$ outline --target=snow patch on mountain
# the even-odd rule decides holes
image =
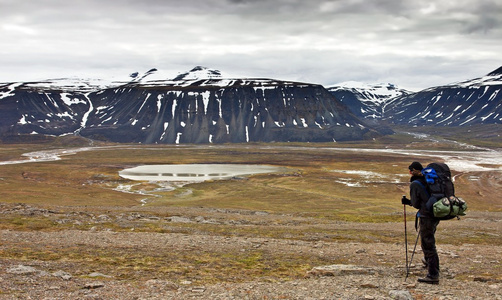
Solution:
[[[2,86],[0,86],[0,99],[2,99],[7,97],[13,94],[17,87],[18,87],[23,84],[21,83],[7,83]]]
[[[491,73],[487,75],[482,77],[470,80],[454,83],[446,86],[453,87],[474,87],[489,86],[502,85],[502,74],[493,74]]]
[[[209,69],[205,67],[199,66],[198,66],[187,72],[179,75],[175,78],[173,79],[174,81],[189,80],[210,79],[220,79],[222,78],[222,74],[219,70]]]
[[[398,88],[397,86],[391,83],[368,84],[360,82],[352,81],[348,81],[340,83],[328,88],[329,92],[334,92],[342,90],[346,90],[351,91],[358,95],[358,99],[362,101],[370,101],[375,103],[380,104],[389,100],[390,99],[412,93],[411,92],[403,89]]]
[[[110,80],[96,79],[68,78],[57,78],[53,79],[49,79],[38,81],[21,83],[17,86],[24,89],[43,90],[51,90],[69,92],[77,92],[81,94],[85,94],[109,88],[112,88],[123,84],[123,82]]]
[[[413,92],[398,88],[396,85],[389,83],[370,84],[352,81],[347,81],[328,88],[329,92],[342,102],[347,105],[352,112],[357,116],[367,119],[378,119],[383,117],[387,105],[400,97],[411,94]]]
[[[70,93],[64,93],[64,92],[60,94],[61,96],[61,98],[66,105],[69,106],[76,104],[86,104],[87,102],[78,98],[74,97],[74,95]]]

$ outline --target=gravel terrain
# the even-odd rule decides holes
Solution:
[[[143,212],[131,222],[131,216],[138,213],[112,211],[107,214],[98,216],[88,213],[65,212],[64,218],[57,219],[78,224],[87,222],[96,224],[86,231],[72,228],[53,230],[24,230],[2,229],[0,237],[0,299],[502,299],[502,246],[499,241],[502,230],[502,213],[473,213],[459,221],[443,221],[438,228],[438,235],[443,242],[447,236],[458,232],[470,237],[493,237],[496,243],[437,243],[441,262],[441,278],[439,286],[417,283],[417,278],[425,274],[420,262],[421,252],[417,250],[409,276],[406,280],[403,225],[394,223],[381,223],[377,224],[338,222],[323,224],[335,231],[345,229],[378,231],[383,234],[403,237],[403,243],[374,241],[357,242],[351,241],[328,241],[321,238],[306,240],[230,235],[222,236],[200,232],[184,233],[180,232],[164,233],[115,230],[100,226],[103,219],[111,219],[118,223],[154,221],[163,222],[173,225],[180,222],[216,222],[224,220],[224,213],[202,209],[185,212],[171,211],[177,218],[161,219]],[[49,254],[73,248],[90,252],[123,249],[129,254],[182,253],[246,253],[257,250],[282,257],[300,253],[327,258],[328,263],[310,268],[299,278],[285,278],[253,277],[248,280],[238,277],[239,270],[235,270],[236,280],[227,279],[210,283],[195,277],[165,278],[154,272],[144,272],[132,280],[119,277],[121,265],[108,264],[97,270],[90,270],[83,259],[67,257],[51,258]],[[1,204],[1,217],[50,215],[54,212],[25,205]],[[248,221],[247,227],[259,222],[262,226],[273,225],[277,218],[291,219],[291,228],[306,225],[291,216],[274,216],[263,213],[245,214],[241,213]],[[409,257],[416,237],[411,219],[408,225]],[[48,257],[35,259],[29,253],[47,253]],[[192,268],[205,268],[194,263]],[[17,249],[24,254],[10,253]]]

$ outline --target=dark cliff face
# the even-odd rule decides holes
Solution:
[[[15,134],[32,134],[61,135],[76,131],[81,127],[82,113],[88,110],[89,101],[84,94],[50,89],[43,90],[22,84],[12,84],[8,85],[0,85],[0,135]]]
[[[43,88],[20,84],[7,84],[0,87],[0,134],[4,136],[20,134],[39,134],[52,135],[77,134],[90,138],[117,142],[152,143],[232,143],[255,142],[326,142],[362,139],[379,133],[363,123],[325,89],[318,85],[277,81],[265,79],[243,80],[204,79],[200,80],[145,83],[132,82],[117,87],[91,90]]]
[[[360,139],[369,132],[369,128],[364,128],[356,118],[321,86],[309,85],[289,85],[278,83],[273,86],[265,86],[249,84],[243,86],[237,83],[226,87],[215,85],[192,85],[181,89],[177,87],[146,87],[139,85],[131,85],[105,91],[93,96],[95,109],[89,116],[88,125],[81,131],[81,135],[93,138],[104,137],[109,140],[121,142],[162,143],[227,143],[289,141],[308,141],[312,142]]]

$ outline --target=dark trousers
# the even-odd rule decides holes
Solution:
[[[423,251],[425,260],[426,260],[428,267],[428,274],[430,277],[437,278],[439,275],[439,259],[436,248],[435,241],[435,234],[438,223],[439,225],[439,220],[434,218],[419,218],[420,226],[419,228],[421,237],[421,247]]]

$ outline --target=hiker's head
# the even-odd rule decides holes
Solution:
[[[415,175],[420,175],[423,168],[423,167],[420,162],[415,161],[407,168],[409,168],[410,174]]]

